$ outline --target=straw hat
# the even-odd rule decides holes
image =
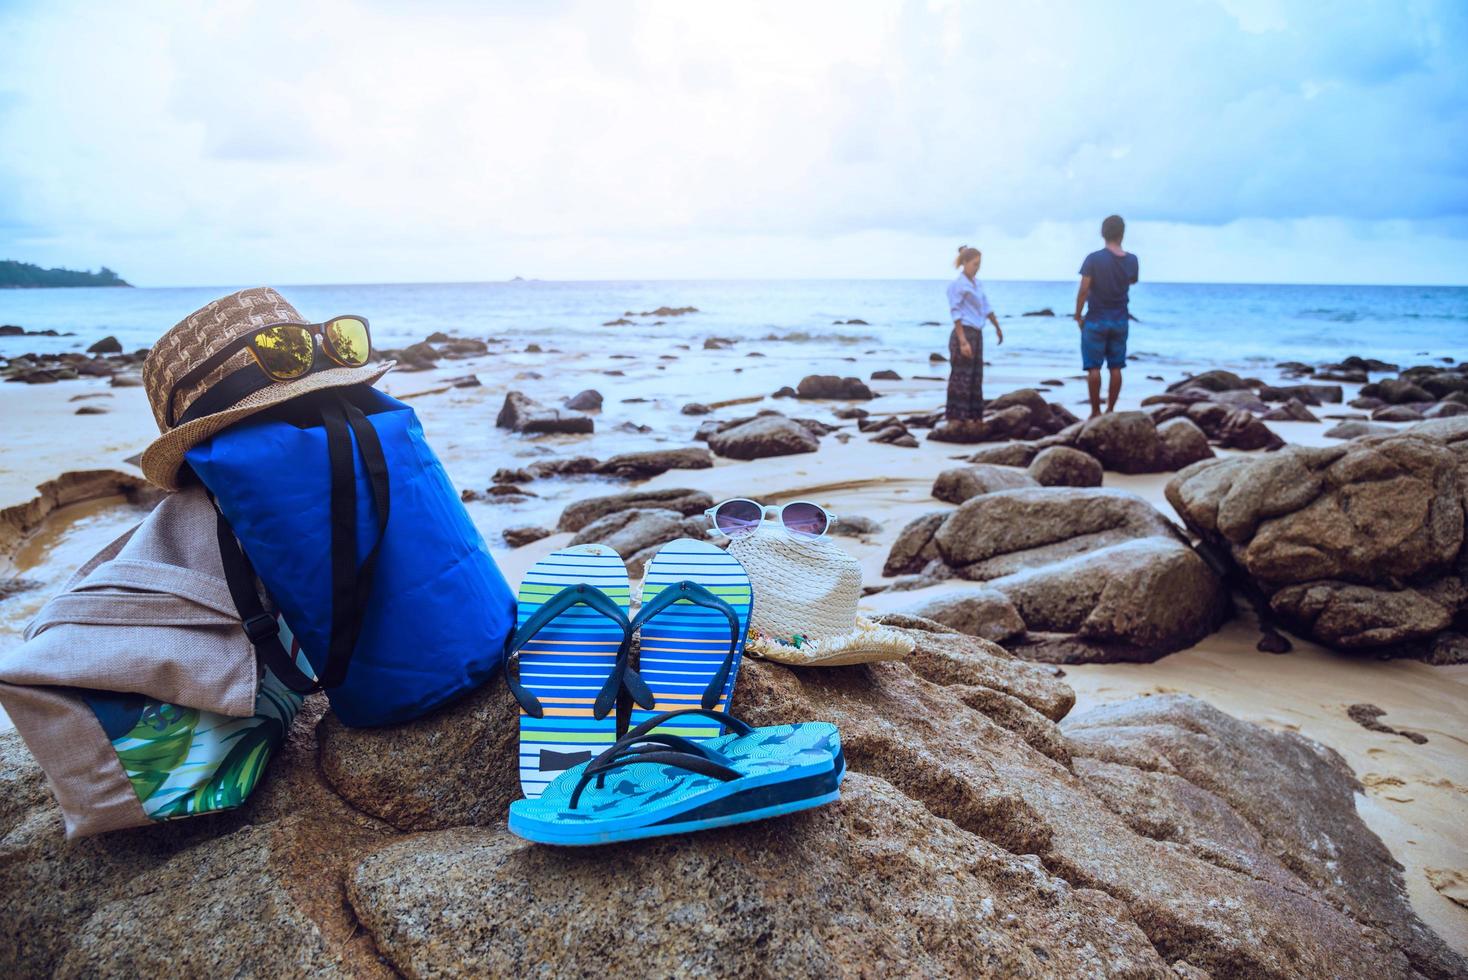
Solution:
[[[317,363],[330,365],[294,381],[268,384],[236,401],[232,407],[170,426],[167,401],[172,384],[225,345],[254,329],[276,323],[310,323],[273,288],[259,287],[243,290],[213,301],[185,318],[155,342],[143,366],[143,381],[161,435],[143,452],[140,466],[149,481],[167,490],[178,490],[178,473],[187,450],[243,418],[312,391],[357,384],[372,384],[394,366],[391,361],[351,368],[339,366],[320,356]],[[239,350],[195,384],[179,390],[173,404],[174,419],[180,419],[198,397],[222,379],[244,368],[259,369],[248,349]]]
[[[915,648],[911,639],[902,633],[857,616],[857,603],[861,593],[862,576],[858,563],[827,537],[806,541],[766,526],[732,541],[728,549],[745,567],[755,591],[750,636],[745,648],[752,655],[784,663],[805,666],[838,666],[904,658]]]

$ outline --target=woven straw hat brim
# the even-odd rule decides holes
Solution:
[[[763,636],[753,637],[746,643],[745,652],[757,657],[792,666],[815,667],[836,667],[905,659],[916,646],[910,637],[896,630],[859,618],[856,628],[851,633],[804,643],[799,647]]]
[[[311,392],[360,384],[373,384],[395,366],[394,360],[355,368],[337,367],[322,370],[295,381],[271,384],[247,396],[229,409],[192,420],[171,430],[157,438],[142,454],[140,465],[146,480],[168,491],[179,490],[178,474],[188,450],[240,420],[265,409]]]

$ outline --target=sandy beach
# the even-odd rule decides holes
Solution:
[[[669,471],[639,484],[596,477],[548,478],[524,485],[535,496],[475,500],[468,508],[512,583],[537,559],[571,539],[565,531],[513,550],[502,539],[505,527],[554,524],[561,509],[576,499],[637,489],[692,488],[718,499],[741,495],[773,504],[799,498],[815,500],[839,515],[870,518],[881,531],[839,540],[861,561],[867,586],[881,586],[883,561],[902,527],[915,516],[952,507],[930,496],[935,476],[975,448],[922,440],[916,449],[873,443],[831,412],[844,403],[769,398],[770,393],[811,373],[867,376],[876,369],[893,369],[907,380],[870,382],[879,397],[864,406],[874,414],[916,414],[941,409],[946,364],[929,362],[927,347],[905,350],[774,341],[743,341],[707,351],[694,327],[687,346],[658,355],[624,343],[616,354],[499,348],[489,355],[443,363],[433,370],[392,373],[382,387],[413,405],[459,488],[484,492],[496,471],[550,458],[689,446],[700,423],[772,408],[839,426],[851,439],[823,438],[818,452],[741,462],[718,458],[712,468]],[[1191,648],[1145,664],[1066,665],[1063,676],[1077,694],[1077,711],[1139,695],[1184,692],[1267,728],[1297,732],[1337,750],[1363,783],[1357,810],[1402,864],[1414,909],[1452,946],[1468,953],[1468,913],[1461,879],[1468,864],[1461,828],[1468,808],[1468,668],[1345,656],[1298,639],[1288,656],[1259,653],[1251,613],[1240,611],[1231,622]],[[0,505],[30,500],[38,484],[69,470],[139,471],[125,461],[144,448],[155,428],[141,388],[109,388],[104,378],[45,385],[0,385],[0,416],[9,420],[0,472]],[[11,554],[0,556],[4,577],[19,576],[30,586],[0,602],[0,647],[15,644],[26,621],[84,558],[137,520],[142,509],[114,497],[56,511]],[[495,427],[494,418],[509,390],[521,390],[549,405],[587,388],[605,396],[593,436],[520,436]],[[1071,365],[990,349],[989,397],[1022,387],[1048,388],[1048,397],[1083,415],[1084,385]],[[1131,408],[1202,365],[1150,365],[1144,355],[1129,369],[1121,409]],[[955,581],[915,591],[882,591],[864,601],[869,614],[906,610],[933,596],[972,587]],[[1104,486],[1133,492],[1175,520],[1162,491],[1171,474],[1124,475],[1107,472]],[[1425,744],[1365,729],[1347,717],[1347,706],[1365,702],[1383,708],[1386,722],[1428,736]],[[1324,445],[1330,421],[1271,423],[1290,444]],[[680,407],[692,401],[733,403],[706,416],[681,415]],[[76,416],[78,405],[105,405],[105,414]],[[473,375],[478,385],[456,388],[453,381]]]

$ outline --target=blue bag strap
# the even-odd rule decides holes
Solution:
[[[685,580],[665,588],[655,597],[643,605],[632,622],[632,631],[636,631],[651,618],[679,601],[684,601],[722,613],[729,622],[731,634],[730,644],[723,662],[701,697],[701,707],[712,710],[717,703],[733,666],[734,658],[740,639],[740,627],[737,614],[727,602],[698,583]]]
[[[623,630],[624,638],[619,648],[614,669],[595,702],[594,718],[604,718],[614,705],[618,694],[624,687],[637,692],[639,703],[652,701],[651,695],[642,679],[629,667],[631,628],[624,610],[602,591],[586,583],[576,583],[560,590],[530,616],[508,641],[505,653],[505,674],[507,685],[526,713],[537,718],[544,717],[544,710],[538,699],[518,681],[511,669],[510,660],[543,629],[565,610],[577,604],[585,605],[611,620]]]

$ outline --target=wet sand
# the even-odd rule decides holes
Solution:
[[[1076,712],[1109,701],[1162,692],[1192,693],[1241,718],[1311,737],[1339,751],[1363,782],[1359,810],[1401,863],[1418,913],[1454,947],[1468,953],[1468,911],[1433,888],[1428,870],[1468,872],[1463,830],[1468,811],[1468,666],[1431,667],[1415,662],[1348,658],[1297,640],[1293,654],[1259,654],[1249,619],[1244,614],[1195,647],[1153,663],[1065,667],[1079,699]],[[927,353],[940,348],[936,333],[904,351],[776,342],[742,343],[729,350],[678,349],[639,351],[629,358],[588,352],[510,353],[444,364],[434,371],[390,374],[382,387],[413,404],[458,487],[483,490],[495,470],[557,455],[608,456],[618,451],[688,446],[701,418],[678,413],[685,403],[756,399],[813,372],[868,377],[873,370],[893,368],[909,381],[870,383],[882,397],[864,406],[875,415],[916,413],[940,408],[943,398],[943,378],[947,365],[927,363]],[[515,551],[503,544],[502,529],[523,523],[553,527],[561,510],[573,500],[636,488],[691,487],[719,497],[746,496],[773,504],[802,497],[817,500],[838,514],[872,517],[883,529],[868,539],[839,539],[862,564],[868,584],[880,582],[882,561],[903,524],[924,512],[950,507],[929,496],[934,476],[972,448],[924,441],[917,450],[875,444],[844,422],[849,443],[827,435],[817,453],[742,463],[719,459],[711,470],[671,471],[640,485],[598,478],[542,480],[524,485],[537,495],[520,504],[474,502],[468,508],[512,583],[536,560],[570,538],[559,533]],[[0,467],[0,507],[26,500],[39,482],[71,469],[106,468],[137,474],[124,460],[144,447],[156,430],[141,388],[112,389],[91,379],[43,386],[0,385],[0,416],[9,420]],[[0,649],[18,642],[25,622],[82,561],[137,519],[137,509],[100,502],[59,511],[18,554],[0,557],[0,573],[34,580],[36,588],[0,601]],[[520,437],[493,427],[505,391],[517,388],[550,405],[585,388],[597,388],[607,399],[592,437]],[[991,396],[1051,378],[1065,379],[1047,395],[1084,416],[1084,386],[1073,363],[1056,363],[1018,351],[1022,327],[1014,327],[1009,348],[990,348],[986,387]],[[1207,366],[1151,362],[1142,356],[1130,367],[1121,408],[1134,408],[1147,396],[1181,375]],[[765,398],[703,417],[727,418],[767,408],[831,422],[837,404]],[[1427,744],[1366,730],[1346,716],[1346,706],[1363,701],[1385,709],[1385,723],[1425,734]],[[1172,518],[1162,492],[1169,475],[1125,476],[1107,473],[1104,484],[1138,493]],[[1290,443],[1322,444],[1328,423],[1269,423]],[[872,613],[917,605],[930,591],[876,594],[865,602]],[[78,404],[106,404],[106,415],[75,416]],[[447,381],[474,373],[482,386],[451,388]],[[1247,372],[1274,381],[1278,373],[1258,365]],[[617,431],[623,425],[650,425],[652,432]],[[1328,405],[1316,414],[1350,410]]]

